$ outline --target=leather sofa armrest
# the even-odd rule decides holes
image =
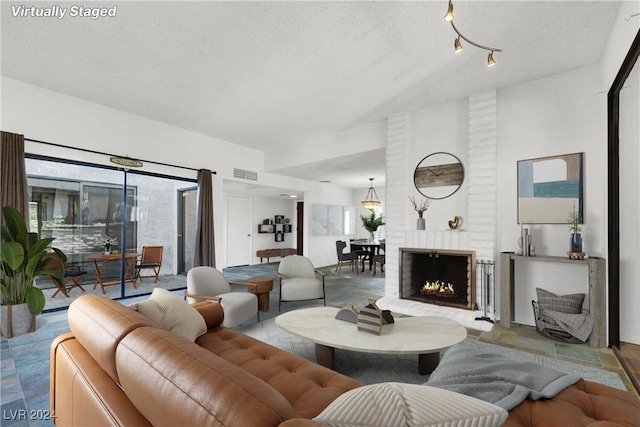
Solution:
[[[192,306],[201,314],[204,319],[207,326],[207,329],[211,329],[221,325],[224,319],[224,312],[222,307],[219,303],[214,301],[207,300],[193,303]]]

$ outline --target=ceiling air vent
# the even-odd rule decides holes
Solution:
[[[257,181],[257,172],[244,170],[236,168],[234,168],[234,177],[237,178],[245,179],[250,180]]]

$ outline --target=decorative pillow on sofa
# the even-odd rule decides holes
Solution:
[[[153,292],[148,300],[143,301],[129,305],[130,307],[139,312],[155,323],[162,329],[169,331],[186,338],[193,342],[200,336],[207,332],[207,327],[204,319],[195,308],[178,296],[162,288],[154,288]]]
[[[349,427],[362,426],[377,427],[400,426],[438,426],[459,427],[465,426],[486,427],[502,425],[508,416],[507,411],[495,405],[458,393],[428,386],[399,383],[379,383],[356,388],[341,395],[319,414],[313,420],[331,426]]]

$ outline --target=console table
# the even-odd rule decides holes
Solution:
[[[543,262],[564,263],[576,265],[586,265],[589,270],[589,311],[594,319],[594,326],[589,341],[591,347],[607,347],[606,340],[606,282],[605,278],[606,270],[606,264],[605,259],[596,257],[578,260],[566,257],[548,256],[520,256],[508,251],[500,254],[500,322],[503,327],[510,328],[511,321],[514,320],[514,279],[515,261],[532,262]]]
[[[272,257],[278,257],[278,256],[283,258],[289,255],[297,254],[297,250],[293,248],[279,248],[275,249],[258,250],[256,254],[257,257],[260,257],[262,264],[263,258],[267,258],[267,263],[269,263],[269,258]]]

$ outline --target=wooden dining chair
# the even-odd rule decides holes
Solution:
[[[163,253],[163,246],[143,246],[141,258],[140,262],[135,265],[134,287],[137,280],[142,280],[142,278],[155,278],[155,284],[159,279],[159,275],[162,263]],[[145,275],[141,275],[141,270],[152,270],[154,274]]]

